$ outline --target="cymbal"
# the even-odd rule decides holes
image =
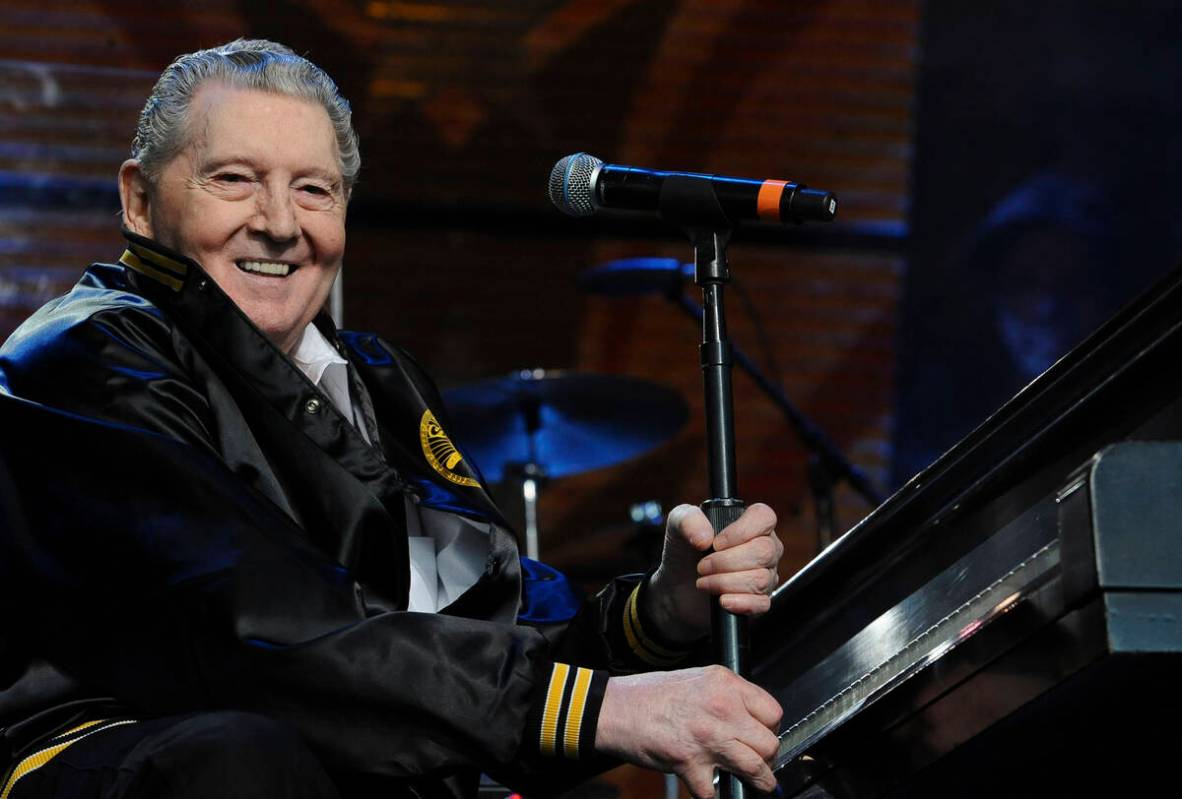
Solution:
[[[541,370],[520,370],[506,377],[455,388],[444,393],[450,417],[452,439],[490,482],[500,482],[512,468],[534,463],[546,477],[558,478],[616,464],[644,453],[673,437],[686,423],[689,411],[679,394],[670,388],[638,378]]]
[[[683,263],[673,258],[647,257],[635,257],[615,260],[596,266],[581,273],[578,277],[578,286],[585,292],[616,297],[656,293],[667,295],[680,293],[683,281],[694,278],[695,271],[693,263]]]

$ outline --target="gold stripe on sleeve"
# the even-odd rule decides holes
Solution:
[[[570,758],[578,758],[580,734],[582,721],[593,672],[589,669],[580,667],[577,670],[565,724],[564,741],[564,754]]]
[[[543,755],[556,756],[558,719],[563,704],[570,667],[563,663],[555,663],[552,671],[544,710],[541,725],[539,746]]]
[[[671,650],[656,644],[645,634],[640,623],[637,603],[640,586],[636,587],[627,600],[624,616],[624,629],[626,640],[635,653],[642,659],[654,666],[667,666],[677,662],[685,654]]]

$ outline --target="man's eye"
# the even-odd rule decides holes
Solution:
[[[220,182],[227,183],[243,183],[249,180],[248,176],[236,173],[221,173],[214,176],[214,179]]]
[[[307,184],[300,187],[301,190],[307,193],[320,196],[328,196],[331,192],[325,187],[312,184]]]

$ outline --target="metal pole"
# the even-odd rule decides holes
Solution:
[[[691,230],[695,259],[695,278],[703,293],[703,329],[700,358],[704,381],[710,498],[701,505],[716,534],[743,514],[744,505],[737,495],[731,376],[732,364],[731,346],[727,334],[724,305],[724,285],[729,279],[726,248],[730,230]],[[746,620],[723,609],[716,601],[712,608],[712,624],[718,662],[740,675],[746,676],[749,645]],[[746,799],[746,787],[738,777],[726,772],[719,772],[719,794],[722,799]]]
[[[536,561],[540,559],[539,554],[537,515],[538,491],[538,481],[527,474],[522,481],[522,490],[524,505],[524,511],[526,542],[526,553],[529,558]]]

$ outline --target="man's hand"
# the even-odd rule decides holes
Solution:
[[[783,711],[770,694],[719,665],[708,667],[616,677],[608,681],[596,731],[596,749],[635,764],[677,774],[695,799],[713,799],[713,769],[722,767],[763,792],[775,789],[775,780],[769,766],[779,744],[775,732]]]
[[[784,547],[775,533],[776,515],[767,505],[756,503],[747,508],[743,514],[716,537],[709,521],[699,508],[684,503],[669,513],[661,564],[653,575],[647,596],[648,611],[665,637],[674,641],[690,642],[708,633],[710,626],[710,597],[717,596],[722,607],[733,613],[752,616],[762,614],[770,608],[770,595],[778,582],[778,565]]]

